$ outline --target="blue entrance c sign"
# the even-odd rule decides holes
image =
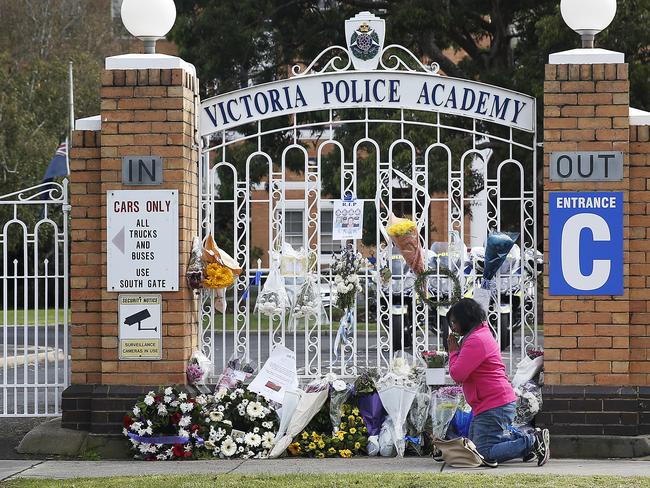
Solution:
[[[624,294],[623,279],[623,192],[551,192],[549,196],[549,229],[550,295],[620,295]]]

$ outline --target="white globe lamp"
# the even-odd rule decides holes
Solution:
[[[174,0],[123,0],[121,8],[121,16],[123,24],[130,33],[144,42],[144,50],[146,54],[154,54],[156,41],[166,36],[173,26],[176,18],[176,9]]]
[[[616,13],[617,7],[616,0],[561,0],[561,14],[566,24],[572,29],[582,36],[582,48],[594,48],[594,36],[606,28],[607,28],[614,18]]]

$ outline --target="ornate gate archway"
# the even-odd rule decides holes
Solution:
[[[219,372],[233,354],[262,364],[275,344],[283,344],[296,352],[300,376],[313,377],[329,372],[350,376],[363,368],[386,366],[396,349],[418,352],[441,345],[445,327],[444,308],[428,309],[412,291],[412,279],[401,264],[384,229],[391,213],[413,217],[435,273],[431,285],[440,300],[448,297],[449,283],[440,268],[447,265],[458,275],[464,293],[470,295],[481,274],[480,248],[489,229],[517,232],[519,257],[513,255],[497,277],[497,297],[488,319],[502,347],[510,371],[529,347],[538,346],[537,316],[536,165],[535,102],[531,97],[500,88],[440,75],[437,66],[425,66],[406,48],[396,45],[383,46],[383,21],[364,13],[349,21],[348,47],[332,46],[321,53],[308,67],[295,66],[289,79],[239,90],[203,101],[201,113],[200,215],[203,238],[212,232],[220,246],[233,255],[245,270],[226,294],[227,312],[220,313],[214,291],[202,291],[200,316],[202,348]],[[268,275],[268,251],[280,252],[284,243],[307,250],[307,272],[317,274],[327,320],[294,322],[285,314],[269,318],[255,311],[255,300]],[[339,313],[333,306],[331,256],[343,243],[332,240],[334,202],[351,198],[365,203],[364,239],[350,243],[370,261],[359,277],[364,291],[357,296],[356,325],[349,337],[337,342]],[[284,278],[287,289],[295,291],[306,273],[286,271]],[[407,314],[395,312],[408,304]]]

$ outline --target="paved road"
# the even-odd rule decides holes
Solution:
[[[287,458],[276,460],[239,460],[145,462],[127,461],[0,461],[0,482],[17,478],[48,479],[66,479],[87,477],[174,475],[205,474],[221,474],[225,473],[258,475],[263,474],[301,474],[378,473],[427,473],[482,472],[489,475],[530,474],[597,476],[650,477],[650,462],[641,460],[551,460],[546,466],[539,468],[534,464],[525,464],[520,462],[506,463],[495,469],[461,469],[445,467],[429,458],[374,458],[360,457],[349,459],[323,459]]]

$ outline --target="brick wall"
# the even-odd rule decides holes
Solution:
[[[548,263],[548,213],[549,191],[594,191],[594,186],[584,183],[565,183],[551,182],[549,178],[549,157],[553,151],[623,151],[625,161],[623,182],[598,183],[598,191],[623,191],[625,204],[624,237],[624,288],[625,294],[619,297],[605,296],[594,297],[550,296],[548,274],[544,278],[543,310],[546,383],[553,385],[631,385],[630,368],[630,322],[631,288],[638,280],[631,276],[630,257],[630,224],[635,222],[629,219],[631,174],[628,163],[629,149],[629,88],[627,64],[547,65],[544,92],[544,236],[545,262]]]
[[[102,200],[101,189],[101,137],[99,132],[91,131],[74,131],[70,156],[70,173],[71,229],[70,240],[71,256],[70,261],[71,273],[70,278],[71,320],[70,324],[71,340],[70,346],[72,375],[70,380],[74,384],[101,383],[102,315],[101,289],[106,283],[102,279],[102,241],[100,213]]]
[[[71,200],[72,204],[71,241],[71,303],[72,385],[63,395],[63,425],[74,428],[88,428],[96,432],[118,428],[117,420],[123,413],[122,403],[109,402],[108,391],[118,392],[125,401],[132,402],[141,388],[151,388],[145,385],[184,384],[186,363],[198,343],[197,304],[192,292],[186,286],[184,277],[193,236],[197,235],[198,163],[198,148],[195,142],[195,96],[198,92],[198,81],[195,76],[181,69],[149,69],[145,70],[106,70],[102,75],[101,102],[101,131],[76,131],[73,136],[73,148],[71,152]],[[118,293],[107,293],[106,214],[106,195],[109,190],[130,189],[148,189],[178,189],[179,201],[179,292],[163,292],[162,361],[118,361]],[[153,187],[122,187],[121,158],[128,155],[157,155],[163,158],[164,184]],[[112,427],[101,427],[108,422]]]
[[[637,385],[650,385],[650,363],[648,353],[650,346],[650,308],[648,304],[650,299],[650,249],[650,126],[631,126],[630,131],[630,227],[630,320],[630,383]]]

